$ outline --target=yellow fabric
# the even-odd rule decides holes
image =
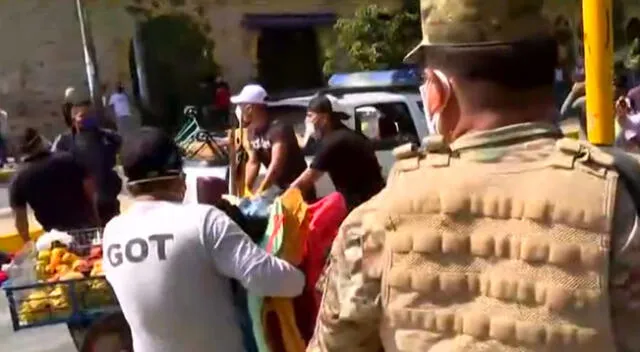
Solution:
[[[301,192],[297,189],[290,189],[283,194],[280,199],[283,208],[284,218],[284,223],[282,245],[279,252],[274,254],[292,264],[297,266],[301,263],[304,252],[304,240],[306,239],[308,226],[307,209],[307,205],[303,200]],[[284,344],[285,352],[303,352],[305,349],[305,343],[298,329],[295,316],[292,299],[288,298],[269,298],[264,301],[262,316],[263,327],[268,326],[266,318],[270,312],[275,313],[279,322],[280,327],[281,337],[271,337],[267,332],[267,341],[278,339]],[[272,352],[282,352],[280,351],[275,351],[272,346]]]
[[[277,298],[273,297],[265,299],[263,309],[263,326],[267,327],[267,317],[270,312],[275,313],[276,316],[279,322],[281,335],[279,338],[283,345],[285,350],[283,351],[278,351],[271,347],[271,352],[304,352],[306,346],[296,324],[295,314],[291,298]],[[274,338],[267,333],[267,340],[270,341]]]

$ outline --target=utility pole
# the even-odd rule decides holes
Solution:
[[[141,107],[143,111],[150,111],[150,101],[146,73],[146,66],[144,45],[142,35],[142,19],[136,18],[135,21],[135,29],[132,41],[132,45],[134,53],[136,72],[140,102]]]
[[[100,84],[99,75],[96,58],[96,53],[89,20],[84,5],[83,0],[75,0],[75,4],[79,23],[83,47],[84,57],[88,86],[94,107],[100,112],[103,112],[102,99],[100,89]]]
[[[614,46],[612,0],[582,0],[582,7],[584,30],[584,38],[587,121],[587,133],[589,141],[596,145],[611,146],[614,140],[614,125],[613,68],[613,50]]]

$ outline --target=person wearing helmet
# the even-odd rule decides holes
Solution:
[[[111,218],[120,212],[120,205],[118,196],[122,189],[122,181],[115,170],[116,156],[119,151],[122,139],[118,133],[110,130],[101,128],[98,116],[92,104],[88,90],[79,88],[68,88],[64,95],[68,105],[68,115],[65,115],[65,120],[70,127],[68,131],[59,135],[53,142],[52,148],[53,152],[69,152],[89,170],[95,180],[97,189],[97,204],[102,225],[106,224]]]
[[[543,0],[421,0],[422,42],[406,59],[422,67],[424,82],[420,90],[431,135],[420,146],[406,145],[394,150],[396,161],[383,191],[356,209],[345,220],[333,245],[323,285],[324,295],[309,352],[350,351],[457,352],[466,351],[554,351],[573,352],[596,351],[639,351],[640,297],[640,242],[638,212],[633,200],[640,200],[637,160],[617,149],[600,149],[586,142],[565,138],[554,122],[557,112],[554,105],[553,86],[558,48],[543,13]]]

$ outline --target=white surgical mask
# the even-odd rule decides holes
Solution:
[[[428,87],[430,82],[425,83],[419,87],[420,94],[422,101],[429,135],[436,135],[441,134],[440,127],[440,122],[441,114],[445,107],[450,97],[451,91],[449,80],[443,72],[438,70],[433,70],[434,73],[445,86],[445,97],[444,104],[436,111],[432,111],[429,105],[428,94]]]
[[[317,137],[317,131],[314,124],[310,121],[309,120],[305,120],[305,131],[303,139],[305,144],[309,139],[313,137]]]
[[[240,106],[238,105],[236,105],[235,111],[235,115],[240,125],[242,124],[242,110]]]

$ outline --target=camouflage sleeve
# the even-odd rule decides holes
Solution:
[[[381,291],[382,259],[384,235],[384,226],[378,226],[380,218],[384,218],[376,206],[383,194],[380,194],[352,212],[344,222],[333,244],[328,264],[321,282],[323,286],[323,297],[313,337],[306,352],[330,352],[334,351],[365,352],[375,352],[383,350],[378,332],[381,318]]]
[[[612,249],[610,273],[610,286],[612,294],[612,300],[621,306],[619,308],[628,312],[635,309],[640,315],[640,222],[636,208],[630,194],[624,186],[619,183],[618,188],[614,213],[612,237]]]

